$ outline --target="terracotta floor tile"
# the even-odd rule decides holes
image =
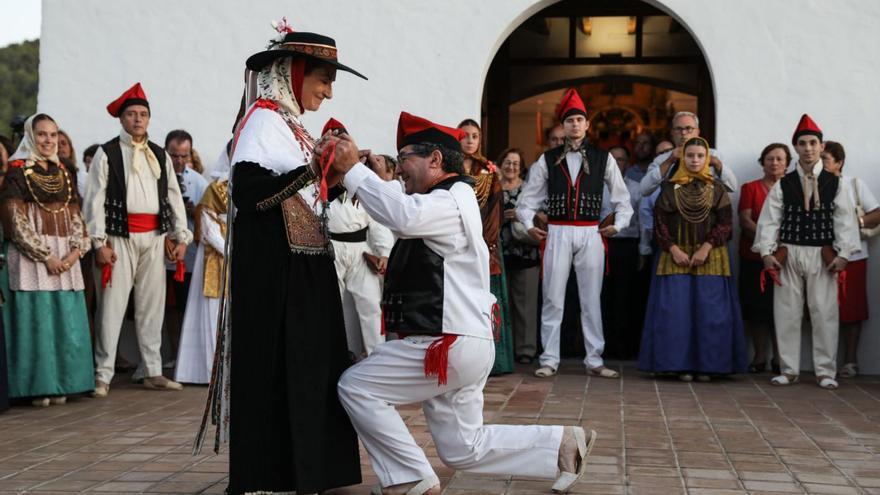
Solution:
[[[544,381],[530,375],[532,367],[517,367],[517,373],[489,379],[484,396],[484,417],[487,424],[552,424],[579,425],[599,431],[599,441],[589,460],[586,477],[570,493],[598,495],[734,495],[774,493],[880,494],[880,379],[870,376],[845,381],[833,395],[812,385],[780,389],[770,386],[766,375],[742,376],[706,384],[651,378],[624,364],[622,381],[587,378],[579,361],[564,361],[558,376]],[[0,495],[29,491],[47,495],[85,491],[97,493],[167,493],[221,495],[228,484],[228,449],[215,456],[208,444],[202,456],[191,456],[191,445],[204,408],[205,387],[189,387],[175,394],[152,393],[120,376],[107,400],[77,399],[62,407],[45,410],[17,406],[0,417]],[[482,476],[456,472],[441,463],[419,404],[408,404],[397,408],[451,495],[497,494],[516,495],[548,493],[552,481],[506,476]],[[378,482],[361,447],[364,484],[331,491],[327,495],[362,495]]]
[[[745,488],[751,491],[764,491],[773,492],[796,493],[803,493],[801,489],[796,484],[792,483],[765,481],[751,481],[747,480],[742,482]]]

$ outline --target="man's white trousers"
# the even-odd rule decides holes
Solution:
[[[148,377],[162,375],[162,362],[160,352],[166,290],[166,281],[164,243],[165,235],[155,231],[143,233],[131,233],[129,238],[110,236],[110,242],[117,257],[109,286],[101,290],[101,268],[95,268],[98,302],[97,309],[98,329],[95,346],[96,379],[109,384],[113,378],[118,342],[130,294],[134,288],[135,328],[142,361]]]
[[[334,262],[340,289],[341,299],[345,301],[345,291],[351,295],[357,315],[358,322],[346,321],[346,329],[350,350],[359,350],[360,346],[351,344],[358,343],[362,339],[364,352],[369,355],[379,343],[384,342],[385,338],[381,333],[381,324],[382,316],[381,312],[382,284],[381,278],[371,270],[363,256],[363,252],[370,252],[366,242],[348,242],[332,241],[335,258]],[[354,335],[358,329],[359,321],[360,335]]]
[[[540,365],[558,369],[560,360],[560,338],[567,284],[572,265],[577,277],[578,291],[581,310],[581,323],[586,353],[584,363],[589,369],[603,366],[604,339],[601,310],[601,293],[605,267],[605,250],[602,238],[596,226],[550,225],[543,258],[543,300],[541,318],[541,336],[543,351],[539,359]]]
[[[793,245],[786,244],[788,251],[786,263],[780,274],[781,287],[774,287],[774,318],[781,370],[784,374],[795,375],[800,374],[801,338],[804,304],[806,303],[812,327],[813,363],[816,376],[835,377],[837,369],[836,361],[838,344],[839,316],[837,275],[828,271],[821,260],[821,247]]]
[[[341,401],[370,457],[373,469],[383,486],[437,478],[423,450],[417,445],[394,405],[422,402],[423,410],[440,459],[452,469],[480,473],[515,475],[524,477],[553,478],[557,475],[558,452],[563,434],[563,426],[514,425],[483,425],[483,388],[494,361],[494,341],[485,339],[459,336],[450,348],[448,360],[448,383],[440,386],[436,376],[426,377],[424,369],[425,351],[437,337],[410,337],[380,344],[370,356],[347,370],[340,380],[338,388]]]

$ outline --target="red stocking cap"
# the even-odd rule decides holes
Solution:
[[[338,130],[342,133],[347,133],[347,130],[344,125],[340,122],[333,118],[330,118],[325,125],[321,133],[322,136],[326,135],[329,132],[336,130]]]
[[[143,105],[149,109],[149,103],[140,83],[136,83],[115,100],[106,106],[109,115],[118,118],[123,111],[130,105]]]
[[[423,118],[412,115],[406,112],[401,112],[399,119],[397,133],[397,148],[399,150],[408,145],[421,143],[441,145],[452,150],[460,150],[461,146],[459,141],[464,138],[465,132],[461,130],[437,124]]]
[[[822,131],[818,126],[811,118],[808,114],[803,114],[792,137],[792,144],[796,146],[798,138],[804,135],[812,135],[817,136],[820,142],[823,140],[823,135]]]
[[[556,109],[556,115],[559,121],[562,122],[570,115],[580,115],[587,116],[585,105],[577,92],[572,87],[565,92]]]

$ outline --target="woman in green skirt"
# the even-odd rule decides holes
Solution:
[[[477,122],[471,119],[466,119],[457,126],[464,132],[464,137],[460,141],[464,155],[463,165],[465,173],[473,179],[475,192],[480,207],[483,224],[483,237],[489,249],[490,261],[490,289],[497,301],[498,307],[493,316],[496,320],[495,346],[496,350],[495,360],[491,375],[514,372],[513,337],[509,321],[508,296],[504,264],[500,243],[500,233],[503,216],[503,193],[495,165],[480,153],[481,137],[481,130]]]
[[[84,286],[79,260],[89,247],[84,221],[78,205],[75,176],[66,169],[57,156],[58,128],[54,120],[46,114],[37,114],[26,120],[24,138],[10,161],[5,181],[0,192],[6,240],[4,244],[8,265],[0,278],[0,287],[6,300],[3,313],[10,398],[30,398],[35,406],[65,403],[68,395],[90,391],[94,388],[92,352],[83,292]]]

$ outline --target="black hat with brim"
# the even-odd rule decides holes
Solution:
[[[339,70],[345,71],[367,80],[365,76],[351,68],[339,62],[337,58],[337,50],[335,40],[329,37],[314,33],[302,32],[286,33],[283,41],[277,43],[273,48],[259,52],[249,57],[246,62],[247,68],[253,71],[259,71],[277,59],[287,57],[302,57],[311,58],[335,67]]]

